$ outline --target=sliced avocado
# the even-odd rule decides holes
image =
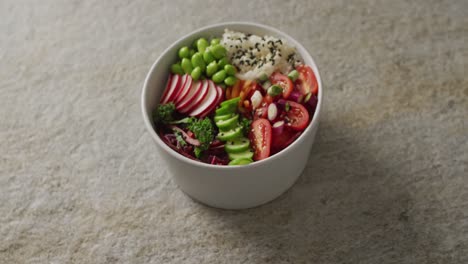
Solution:
[[[238,116],[237,114],[232,117],[226,120],[221,120],[216,122],[216,126],[222,131],[230,130],[231,129],[236,127],[238,123],[239,114]]]
[[[238,159],[252,159],[254,154],[253,152],[249,150],[245,150],[245,151],[238,153],[228,153],[229,159],[233,160]]]
[[[253,161],[252,159],[242,158],[238,158],[240,159],[235,159],[228,163],[230,164],[227,165],[244,165],[252,163]]]
[[[228,131],[225,131],[218,133],[217,138],[222,141],[231,141],[236,139],[242,136],[242,127],[240,126],[237,127]]]
[[[242,152],[249,149],[250,143],[249,139],[245,138],[246,137],[242,137],[236,140],[226,142],[225,147],[225,151],[228,153],[237,153]]]

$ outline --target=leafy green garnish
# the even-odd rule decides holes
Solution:
[[[239,123],[240,123],[241,127],[242,125],[242,130],[244,135],[248,135],[250,131],[250,127],[252,122],[250,119],[246,118],[242,118]]]
[[[166,124],[174,120],[173,114],[175,110],[175,106],[173,102],[166,104],[162,104],[158,106],[154,113],[154,118],[156,123]]]
[[[194,122],[195,120],[195,118],[193,117],[186,117],[182,119],[169,122],[171,124],[190,124]]]
[[[185,146],[187,144],[184,139],[181,132],[176,130],[174,130],[174,133],[176,137],[176,139],[179,143],[181,146]]]
[[[194,149],[194,153],[197,158],[200,158],[201,154],[203,150],[199,147],[195,147]]]
[[[188,125],[188,129],[194,133],[196,138],[200,141],[201,145],[199,147],[195,148],[195,154],[197,158],[200,157],[202,151],[208,149],[214,137],[216,132],[212,122],[207,116],[206,118],[197,120],[195,119]]]

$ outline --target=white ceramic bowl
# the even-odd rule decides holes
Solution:
[[[149,132],[156,143],[157,148],[164,159],[176,183],[184,192],[195,200],[213,207],[228,209],[240,209],[254,207],[268,202],[276,198],[292,186],[305,168],[318,127],[323,97],[323,90],[320,75],[313,59],[304,47],[288,35],[274,28],[254,23],[236,22],[231,22],[204,27],[185,36],[174,43],[164,51],[152,66],[144,83],[141,101],[144,121]],[[294,141],[291,145],[277,154],[264,160],[241,166],[223,166],[207,164],[189,159],[174,151],[161,140],[155,131],[155,125],[151,117],[151,113],[157,106],[164,89],[171,64],[177,60],[177,52],[180,47],[189,45],[196,39],[203,37],[208,38],[216,36],[220,37],[226,28],[237,31],[260,35],[269,35],[283,38],[296,48],[307,65],[311,66],[316,76],[319,85],[318,102],[312,121],[299,138]]]

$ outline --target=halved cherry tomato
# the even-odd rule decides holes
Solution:
[[[267,119],[261,118],[254,121],[251,126],[251,131],[249,136],[253,146],[254,150],[254,160],[258,161],[269,157],[270,156],[272,136],[272,129],[270,123]]]
[[[272,103],[274,98],[271,96],[267,94],[263,97],[262,103],[266,103],[267,105],[271,103]]]
[[[260,107],[255,110],[253,118],[254,120],[262,118],[266,119],[268,114],[268,105]]]
[[[288,98],[291,93],[292,92],[294,87],[292,81],[286,76],[278,72],[274,72],[270,77],[270,82],[274,85],[278,85],[282,87],[283,89],[283,98]]]
[[[306,65],[300,65],[295,68],[299,72],[299,76],[297,82],[296,80],[298,90],[304,95],[308,93],[311,93],[316,95],[318,92],[318,84],[315,75],[310,67]]]
[[[276,153],[280,151],[288,146],[297,138],[298,138],[301,133],[300,131],[295,131],[288,129],[284,129],[284,130],[281,134],[273,136],[272,139],[272,153]]]
[[[289,105],[289,109],[286,113],[287,118],[286,123],[291,129],[295,130],[300,131],[304,130],[307,126],[309,122],[309,114],[306,108],[301,104],[291,101],[287,100],[289,101],[286,101],[286,105],[290,104]]]

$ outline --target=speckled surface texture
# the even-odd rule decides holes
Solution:
[[[466,0],[440,1],[209,1],[28,1],[0,0],[0,108],[2,116],[0,124],[0,263],[468,263],[468,20]],[[320,68],[326,91],[322,123],[306,170],[292,189],[275,201],[255,209],[240,211],[225,211],[205,207],[190,200],[175,186],[143,124],[139,102],[142,84],[149,67],[165,48],[180,37],[201,26],[231,20],[254,21],[270,25],[287,32],[310,50]]]

